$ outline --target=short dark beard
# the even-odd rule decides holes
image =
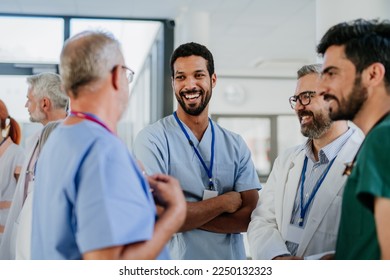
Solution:
[[[349,99],[334,100],[338,105],[338,110],[333,110],[331,106],[329,113],[330,118],[335,121],[338,120],[350,120],[352,121],[360,110],[364,103],[367,99],[368,95],[367,88],[361,85],[361,77],[360,75],[355,78],[354,86],[349,95]]]
[[[187,107],[184,101],[183,100],[184,96],[183,93],[195,93],[199,92],[199,90],[193,90],[182,92],[181,92],[178,97],[176,94],[176,98],[179,104],[186,113],[192,116],[199,116],[204,110],[207,106],[211,98],[212,93],[212,89],[210,86],[210,93],[209,95],[205,95],[204,91],[200,91],[200,99],[201,97],[202,99],[204,95],[204,99],[198,107]]]

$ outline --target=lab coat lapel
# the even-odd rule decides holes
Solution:
[[[344,185],[346,177],[342,175],[344,164],[341,160],[336,158],[336,159],[323,182],[320,188],[317,193],[310,211],[307,222],[306,226],[303,232],[302,241],[298,249],[297,254],[298,256],[302,255],[305,251],[309,242],[312,240],[314,234],[319,226],[332,202],[335,198],[340,192]]]
[[[297,154],[295,154],[295,158],[291,162],[289,169],[286,180],[286,185],[283,199],[282,216],[283,217],[281,230],[282,232],[282,236],[285,238],[287,234],[288,225],[290,224],[291,217],[294,203],[296,194],[300,180],[305,154],[305,150],[303,149]]]
[[[350,162],[356,153],[359,146],[350,144],[351,141],[356,141],[356,132],[355,132],[341,150],[338,155],[316,195],[319,199],[314,199],[312,207],[308,217],[308,222],[304,230],[301,244],[298,248],[297,253],[298,256],[303,255],[309,243],[312,239],[314,234],[318,228],[332,202],[341,191],[345,184],[347,177],[342,175],[345,168],[345,163]]]

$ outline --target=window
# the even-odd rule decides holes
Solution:
[[[212,115],[213,119],[217,121],[221,126],[242,136],[251,152],[252,158],[261,182],[265,183],[272,169],[274,161],[278,155],[286,149],[302,143],[305,139],[300,132],[300,127],[296,115],[256,115],[252,116],[238,115]]]
[[[43,18],[29,17],[0,17],[0,36],[2,39],[0,45],[0,62],[5,62],[18,63],[23,65],[23,63],[58,63],[59,59],[59,55],[64,41],[64,20],[61,18],[51,18],[47,17]]]
[[[164,90],[170,85],[169,72],[165,71],[169,66],[169,57],[173,50],[173,25],[171,20],[140,20],[112,18],[93,18],[58,16],[28,16],[2,15],[0,19],[0,36],[4,39],[0,41],[0,82],[2,82],[2,89],[0,97],[6,104],[14,118],[18,121],[22,128],[22,141],[41,126],[30,122],[28,113],[25,107],[27,91],[26,77],[30,75],[45,72],[58,72],[59,57],[63,46],[64,40],[68,37],[87,29],[103,30],[111,32],[121,42],[126,64],[135,71],[134,81],[131,85],[132,96],[128,110],[118,127],[118,134],[130,147],[135,134],[139,128],[164,116],[166,112],[172,113],[171,91]],[[135,104],[131,104],[134,100]]]
[[[266,178],[270,172],[271,166],[270,150],[271,130],[271,121],[269,117],[247,116],[213,116],[221,126],[242,136],[251,152],[252,158],[258,174],[260,178]]]
[[[70,19],[70,37],[84,30],[105,30],[111,32],[121,43],[123,53],[125,57],[126,64],[133,70],[135,71],[135,77],[139,74],[149,53],[150,49],[161,26],[161,22],[147,21],[143,21],[115,19]]]

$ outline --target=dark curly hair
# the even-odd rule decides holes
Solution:
[[[203,57],[207,62],[207,67],[210,77],[214,74],[214,62],[212,53],[204,46],[200,44],[194,42],[190,42],[190,43],[183,44],[178,47],[173,53],[171,57],[170,63],[171,69],[171,76],[174,77],[174,68],[173,66],[176,60],[181,57],[187,57],[192,55],[199,56]]]
[[[390,21],[386,20],[380,21],[377,19],[369,20],[361,19],[357,19],[352,21],[340,23],[330,28],[321,39],[317,47],[317,54],[324,55],[327,49],[332,45],[345,46],[345,53],[347,58],[355,65],[357,73],[360,73],[370,65],[377,62],[383,64],[385,68],[385,85],[390,92]]]

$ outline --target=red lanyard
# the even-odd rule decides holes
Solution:
[[[107,126],[107,125],[102,122],[98,117],[90,113],[81,112],[75,111],[71,111],[70,114],[70,116],[74,116],[91,121],[98,124],[103,127],[108,131],[113,134],[114,134]]]

